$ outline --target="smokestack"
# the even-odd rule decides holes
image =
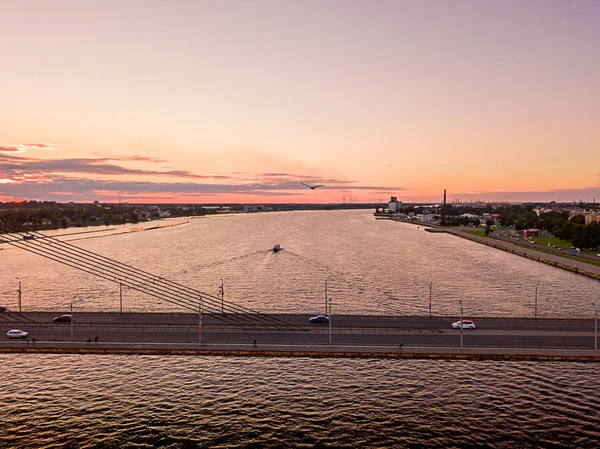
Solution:
[[[446,212],[446,189],[444,189],[443,207],[442,208],[442,219],[444,219]]]

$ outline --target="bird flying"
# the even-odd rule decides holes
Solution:
[[[318,185],[312,186],[308,184],[302,183],[301,181],[301,184],[308,187],[313,190],[319,187],[323,187],[325,185]]]

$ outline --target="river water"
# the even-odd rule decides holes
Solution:
[[[358,447],[598,447],[600,438],[600,368],[599,364],[421,360],[232,358],[179,356],[5,355],[0,355],[0,447],[5,448],[135,448]],[[468,315],[531,316],[534,290],[538,283],[539,314],[552,317],[592,316],[590,301],[598,297],[599,285],[596,281],[448,235],[425,233],[421,227],[373,219],[368,211],[318,211],[225,216],[164,222],[179,226],[136,232],[142,225],[120,227],[94,239],[95,234],[62,237],[79,246],[215,295],[223,278],[227,299],[260,311],[317,313],[323,308],[325,279],[337,313],[425,314],[432,287],[434,313],[456,315],[460,298]],[[77,310],[117,310],[118,286],[14,248],[0,250],[0,304],[15,309],[17,278],[21,278],[24,310],[64,310],[74,295]],[[173,310],[173,306],[125,289],[126,310]],[[277,242],[285,249],[277,254],[268,251]]]
[[[432,293],[432,310],[433,314],[454,315],[459,313],[458,299],[462,300],[466,314],[496,316],[532,316],[536,285],[538,293],[538,315],[550,317],[592,317],[593,309],[590,303],[600,292],[600,282],[446,234],[429,233],[414,225],[374,219],[371,211],[302,211],[281,213],[243,214],[195,219],[158,222],[163,225],[183,223],[177,226],[136,232],[144,225],[126,225],[107,232],[62,237],[70,243],[209,294],[217,295],[223,279],[226,300],[263,312],[318,312],[324,309],[324,287],[327,280],[328,294],[333,300],[333,313],[423,315],[428,313],[430,285]],[[118,285],[4,244],[0,256],[0,304],[14,309],[17,303],[18,277],[22,283],[22,305],[25,310],[65,310],[75,295],[75,310],[117,310],[119,306],[119,289]],[[173,305],[125,288],[124,309],[134,311],[177,310]],[[270,250],[277,242],[285,249],[277,254]],[[75,232],[69,229],[47,233],[53,235]],[[158,225],[154,222],[143,224],[147,227]]]

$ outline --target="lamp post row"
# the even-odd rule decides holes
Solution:
[[[595,319],[594,338],[594,350],[598,350],[598,341],[597,337],[598,329],[598,304],[594,302],[592,302],[593,307],[594,305],[595,313]]]
[[[328,290],[327,279],[325,282],[325,311],[329,321],[329,346],[332,341],[331,320],[331,306],[332,298],[327,297]],[[598,303],[592,302],[595,312],[594,339],[594,350],[598,350]],[[71,335],[71,342],[74,342],[74,329],[73,302],[77,297],[77,295],[72,298],[70,305],[71,321],[70,331]],[[462,300],[459,300],[461,317],[460,336],[460,347],[463,348],[463,307]],[[21,279],[17,278],[19,282],[18,291],[18,299],[19,313],[22,313],[22,288]],[[199,316],[199,324],[198,328],[199,334],[199,343],[201,343],[202,313],[201,298],[200,299],[198,312]],[[432,292],[433,282],[430,282],[429,289],[429,318],[432,319]],[[534,318],[537,319],[538,293],[538,283],[535,287],[534,306]],[[224,313],[224,286],[223,279],[220,287],[221,299],[221,312]],[[123,298],[122,283],[119,283],[120,313],[123,314],[122,302]],[[329,308],[327,303],[329,300]]]

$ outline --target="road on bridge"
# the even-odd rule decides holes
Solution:
[[[331,336],[332,344],[351,346],[459,346],[461,341],[460,330],[451,328],[454,317],[435,317],[345,316],[332,316]],[[463,331],[463,347],[573,348],[594,349],[594,320],[586,319],[474,318],[477,328]],[[73,330],[74,341],[81,342],[98,338],[102,342],[157,343],[193,343],[199,341],[198,314],[85,313],[74,315]],[[329,344],[329,324],[309,324],[309,315],[204,315],[200,340],[204,343],[254,344],[254,339],[259,344],[303,345]],[[53,323],[54,313],[12,313],[9,320],[6,315],[0,314],[0,327],[3,331],[0,341],[7,341],[6,330],[17,328],[29,332],[29,338],[42,342],[69,342],[71,338],[71,323]],[[24,341],[10,344],[29,344]]]

